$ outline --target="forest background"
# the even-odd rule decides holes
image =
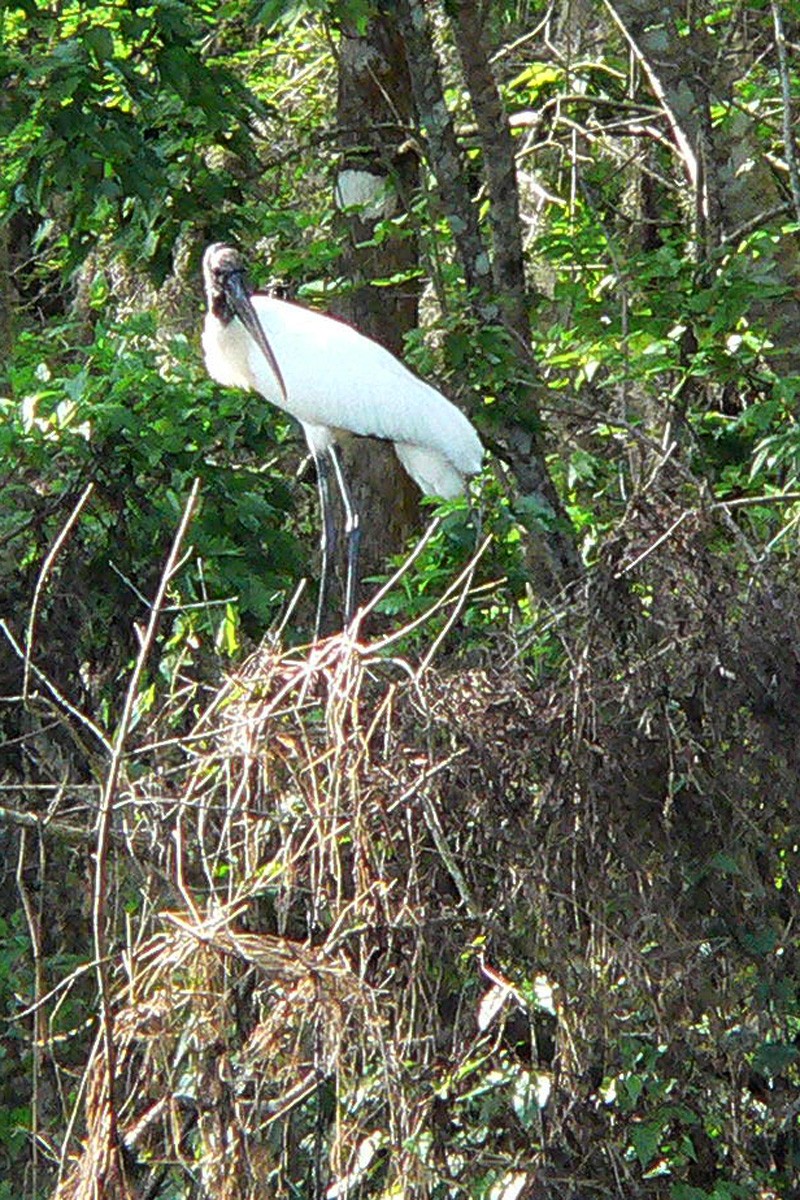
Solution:
[[[800,695],[798,528],[800,524],[800,175],[796,148],[800,7],[795,1],[510,0],[100,3],[23,1],[2,6],[0,122],[0,824],[4,885],[0,891],[0,1198],[488,1197],[492,1200],[647,1196],[689,1200],[800,1195],[798,948]],[[388,448],[360,440],[345,453],[365,525],[366,611],[356,631],[311,646],[318,533],[314,477],[296,427],[257,398],[213,386],[202,366],[200,256],[210,240],[235,240],[247,253],[255,283],[353,320],[447,393],[473,419],[490,453],[473,511],[461,502],[424,510]]]

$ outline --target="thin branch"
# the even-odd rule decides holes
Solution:
[[[397,17],[406,47],[413,93],[421,124],[425,127],[431,165],[437,181],[443,207],[457,246],[468,290],[473,294],[476,313],[484,320],[494,321],[498,318],[499,308],[492,289],[490,260],[485,247],[476,212],[468,187],[464,156],[457,140],[452,117],[446,103],[439,62],[434,48],[428,9],[422,0],[400,0],[397,6]]]
[[[39,668],[30,663],[30,671],[47,690],[60,708],[75,718],[81,724],[88,728],[107,752],[111,754],[112,746],[104,731],[85,714],[70,702],[66,698]],[[0,630],[5,636],[19,658],[24,662],[27,652],[18,642],[4,619],[0,619]],[[90,762],[94,762],[94,756],[86,749],[73,726],[69,722],[63,721],[71,734]]]
[[[697,510],[692,507],[683,511],[659,537],[616,573],[614,577],[619,578],[631,571],[654,552],[662,543],[669,539],[682,523],[689,517],[695,514]]]
[[[31,1119],[30,1124],[31,1146],[31,1188],[33,1196],[38,1193],[41,1103],[40,1086],[42,1071],[44,1036],[44,1016],[39,1006],[45,990],[41,935],[41,905],[44,892],[44,877],[42,855],[42,843],[39,842],[40,856],[39,905],[35,906],[25,878],[25,865],[27,854],[27,838],[23,829],[19,843],[16,877],[17,889],[21,900],[30,939],[34,980],[34,1007],[32,1012],[31,1049]]]
[[[800,178],[794,140],[794,121],[792,113],[792,102],[790,76],[786,51],[786,44],[779,0],[771,0],[771,6],[783,101],[782,120],[786,158],[788,167],[796,220],[800,223]]]
[[[659,102],[665,114],[689,181],[694,188],[699,184],[699,168],[698,159],[689,137],[683,128],[671,104],[668,89],[653,69],[652,63],[618,10],[614,0],[604,0],[605,5],[613,20],[627,40],[636,59],[647,76],[654,94]]]
[[[790,211],[791,206],[786,202],[759,213],[730,232],[722,235],[721,241],[723,245],[735,244],[748,235],[781,215]]]
[[[406,637],[412,631],[427,622],[435,613],[449,604],[454,596],[460,597],[460,591],[465,580],[470,579],[478,562],[485,552],[492,539],[488,536],[474,553],[465,567],[455,580],[450,583],[442,595],[437,599],[419,616],[413,619],[400,629],[392,632],[370,643],[368,649],[373,654],[380,653],[390,646]],[[413,561],[413,555],[406,560],[404,568]]]
[[[120,721],[114,740],[112,755],[97,817],[93,907],[92,911],[94,950],[97,967],[96,971],[101,1007],[102,1040],[106,1072],[106,1100],[108,1107],[108,1146],[111,1156],[116,1155],[118,1146],[117,1118],[112,1091],[116,1073],[116,1052],[107,959],[107,927],[108,862],[113,814],[127,738],[131,725],[144,669],[154,643],[168,587],[179,565],[182,545],[196,506],[199,490],[199,479],[195,479],[161,577],[128,687]]]
[[[23,829],[34,829],[42,836],[50,834],[69,844],[81,845],[86,844],[90,837],[90,831],[86,828],[58,821],[51,821],[37,814],[25,812],[0,806],[0,822],[17,826]]]
[[[470,917],[477,920],[485,919],[485,914],[473,896],[465,877],[448,845],[436,808],[427,793],[423,792],[420,798],[426,824],[439,854],[461,898]]]
[[[66,541],[95,485],[90,482],[84,490],[46,557],[37,579],[27,627],[24,665],[23,688],[23,702],[27,704],[31,671],[31,659],[36,621],[41,593],[48,576],[59,553]]]

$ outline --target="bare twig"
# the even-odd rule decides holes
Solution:
[[[441,518],[437,516],[432,519],[424,533],[404,560],[394,573],[379,589],[360,610],[356,617],[360,620],[377,606],[382,599],[387,595],[408,572],[410,568],[439,529],[441,525]]]
[[[662,107],[672,132],[674,142],[684,166],[685,171],[691,185],[696,188],[699,182],[700,172],[697,156],[689,138],[685,132],[670,103],[667,89],[654,71],[651,63],[624,22],[612,0],[605,0],[605,5],[612,18],[628,42],[635,57],[647,76],[654,94]]]
[[[754,231],[768,224],[776,218],[790,211],[790,204],[786,202],[760,212],[731,231],[723,234],[721,240],[723,245],[735,245]]]
[[[654,552],[663,543],[668,540],[686,519],[694,514],[696,510],[688,509],[682,512],[659,537],[644,550],[615,574],[615,578],[619,578],[631,571]]]
[[[34,990],[34,1004],[31,1011],[33,1028],[31,1041],[32,1059],[31,1086],[31,1187],[34,1195],[38,1193],[40,1108],[40,1083],[42,1067],[42,1050],[44,1043],[44,1015],[40,1008],[41,998],[45,991],[44,983],[41,936],[41,913],[40,908],[45,892],[44,887],[40,886],[38,910],[29,891],[25,876],[25,865],[27,854],[27,838],[23,829],[19,843],[16,878],[17,886],[27,924],[33,960]],[[39,867],[40,881],[43,885],[44,873],[43,844],[39,841]]]
[[[441,825],[436,807],[427,794],[423,792],[421,800],[427,826],[435,844],[438,852],[470,916],[479,919],[484,915],[472,894],[465,877],[459,866],[448,844]]]
[[[49,819],[38,814],[21,811],[0,806],[0,822],[15,825],[23,829],[34,829],[42,835],[49,834],[58,838],[69,844],[86,844],[91,834],[87,828]]]
[[[785,151],[789,174],[796,221],[800,222],[800,176],[794,139],[794,122],[792,109],[791,81],[786,51],[786,42],[779,0],[771,0],[771,6],[783,102],[782,119]]]
[[[101,1024],[106,1076],[106,1098],[108,1109],[108,1148],[111,1156],[116,1156],[118,1144],[117,1122],[112,1090],[116,1074],[116,1052],[107,960],[107,928],[108,860],[114,803],[116,799],[126,742],[139,692],[140,682],[154,642],[168,587],[179,564],[182,545],[195,508],[199,491],[199,479],[195,479],[163,571],[127,690],[122,713],[114,740],[112,755],[98,812],[96,828],[96,846],[92,918],[97,980],[101,1006]]]
[[[31,662],[30,671],[43,686],[55,701],[58,709],[63,710],[60,714],[63,721],[63,713],[67,713],[76,719],[79,724],[85,726],[94,736],[103,748],[110,754],[112,747],[104,731],[89,717],[69,701],[43,672]],[[24,662],[28,651],[21,647],[5,620],[0,618],[0,629],[19,658]],[[64,722],[72,736],[82,749],[86,749],[76,729],[68,722]],[[96,756],[86,751],[86,758],[93,763]]]
[[[440,646],[460,615],[471,593],[473,578],[479,562],[491,543],[492,537],[485,538],[473,555],[470,561],[451,587],[446,590],[444,598],[449,598],[449,594],[456,593],[456,601],[442,629],[434,639],[430,647],[423,658],[417,672],[418,677],[428,669]],[[492,581],[492,590],[496,585],[496,581]]]
[[[27,704],[31,671],[31,658],[34,642],[35,627],[41,593],[48,576],[59,553],[65,543],[95,485],[90,482],[84,490],[52,546],[45,559],[36,582],[27,628],[24,664],[23,687],[23,700]]]
[[[454,595],[459,595],[466,579],[471,578],[477,563],[483,555],[491,542],[491,537],[487,537],[455,580],[451,582],[441,597],[434,601],[428,609],[418,617],[409,622],[399,630],[371,643],[369,647],[370,652],[374,654],[380,653],[424,624],[440,609],[450,603]],[[406,561],[400,569],[404,571],[413,561],[414,553]],[[384,587],[388,588],[400,575],[398,575]],[[491,586],[496,586],[496,580]]]

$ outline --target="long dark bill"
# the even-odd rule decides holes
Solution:
[[[235,272],[226,279],[226,293],[234,312],[257,343],[274,375],[279,387],[283,402],[287,400],[287,389],[279,365],[266,337],[241,275]]]

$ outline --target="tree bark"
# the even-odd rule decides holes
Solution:
[[[431,165],[435,175],[443,209],[459,253],[467,289],[472,293],[478,314],[485,320],[497,320],[501,312],[492,285],[491,263],[480,231],[477,216],[467,182],[467,172],[444,95],[438,60],[435,53],[427,18],[425,0],[398,0],[397,11],[411,76],[411,85],[420,123],[424,126]]]
[[[405,230],[376,239],[379,224],[406,211],[418,182],[418,160],[409,143],[408,132],[413,125],[409,79],[403,44],[389,6],[382,6],[362,33],[351,23],[344,23],[339,49],[337,116],[342,135],[342,153],[335,186],[335,199],[340,212],[337,224],[342,235],[341,271],[353,288],[337,298],[331,309],[398,356],[402,354],[404,335],[417,325],[419,285],[412,275],[419,262],[417,240]],[[373,574],[384,566],[388,554],[399,551],[419,520],[418,491],[388,444],[370,439],[368,453],[364,452],[365,439],[355,439],[343,447],[346,473],[357,510],[362,514],[361,577]],[[397,284],[376,286],[374,280],[401,276]]]
[[[765,156],[751,114],[733,104],[734,70],[704,26],[696,25],[686,36],[678,31],[675,6],[665,0],[605,0],[608,7],[645,70],[653,92],[664,109],[689,184],[694,188],[697,233],[701,260],[707,260],[725,243],[735,244],[743,234],[768,223],[788,205]],[[751,314],[768,326],[775,350],[770,363],[779,374],[797,374],[800,368],[800,257],[795,235],[780,235],[772,244],[762,243]],[[725,119],[711,123],[712,103],[727,110]],[[784,290],[785,294],[759,299],[758,290]]]
[[[514,146],[510,126],[497,83],[490,65],[481,6],[454,0],[447,8],[478,128],[482,154],[482,161],[490,201],[489,222],[492,234],[492,280],[502,309],[503,321],[525,347],[529,342],[530,308],[525,279],[524,256]]]
[[[11,271],[9,255],[9,242],[8,225],[2,225],[0,229],[0,353],[7,362],[12,346],[12,303],[13,291],[11,279]]]
[[[493,261],[486,250],[467,183],[467,172],[444,95],[439,64],[433,45],[424,0],[399,0],[397,7],[411,73],[411,81],[419,119],[426,132],[430,162],[458,252],[478,320],[505,325],[519,365],[517,386],[502,398],[504,413],[492,430],[510,464],[522,497],[521,511],[535,514],[530,524],[529,565],[537,587],[548,595],[559,591],[579,574],[580,564],[574,533],[545,463],[538,395],[541,387],[530,351],[529,307],[525,287],[516,172],[510,128],[490,66],[479,16],[470,3],[455,3],[456,36],[478,122],[490,200],[495,245]]]

